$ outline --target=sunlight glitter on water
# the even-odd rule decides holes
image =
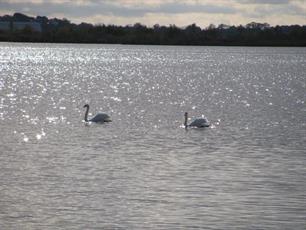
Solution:
[[[66,227],[77,229],[95,228],[150,229],[189,229],[193,228],[232,229],[247,229],[251,226],[256,229],[302,229],[305,225],[305,154],[305,100],[305,49],[285,48],[209,47],[182,47],[45,44],[0,44],[0,63],[0,128],[1,132],[0,147],[0,194],[0,225],[5,229],[21,229],[25,227],[37,229],[50,229]],[[209,129],[185,129],[183,124],[186,110],[192,118],[205,116],[212,123]],[[90,118],[101,111],[111,115],[113,122],[107,124],[83,123],[85,111],[83,107],[86,102],[90,104]]]

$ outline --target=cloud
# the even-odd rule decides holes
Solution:
[[[306,24],[306,16],[305,18],[306,13],[306,9],[301,7],[297,4],[278,4],[271,7],[267,5],[261,5],[257,3],[257,4],[244,11],[243,14],[245,17],[256,18],[260,18],[277,17],[285,19],[289,16],[294,16],[297,18],[301,18]]]
[[[277,5],[282,4],[280,5],[285,4],[289,4],[290,2],[290,0],[241,0],[240,2],[243,4],[270,4],[270,5],[272,4]]]
[[[50,17],[64,17],[76,22],[84,21],[94,23],[109,23],[114,24],[119,23],[124,25],[139,22],[146,24],[152,25],[153,21],[156,23],[162,24],[166,22],[170,24],[183,25],[194,23],[201,25],[213,23],[244,24],[256,20],[266,20],[269,24],[272,21],[281,24],[286,24],[290,23],[299,24],[306,24],[306,11],[305,0],[175,0],[156,0],[152,1],[144,0],[0,0],[0,12],[5,12],[9,13],[20,12],[34,16],[38,15],[42,15]]]
[[[0,8],[9,8],[18,11],[23,11],[24,9],[28,9],[29,13],[37,14],[40,10],[40,14],[65,13],[70,16],[84,16],[100,14],[106,14],[126,17],[137,16],[143,16],[150,13],[180,14],[183,13],[222,13],[226,14],[235,13],[236,10],[233,7],[210,4],[196,4],[178,3],[170,1],[156,5],[153,5],[144,3],[140,5],[128,4],[130,2],[125,2],[125,4],[117,4],[123,1],[100,1],[96,0],[84,1],[79,0],[77,1],[58,1],[60,0],[46,1],[39,0],[33,1],[22,1],[14,0],[11,1],[0,3]]]
[[[223,6],[208,4],[195,4],[193,5],[181,3],[170,3],[166,4],[160,5],[158,9],[153,12],[158,13],[170,13],[174,14],[183,13],[198,13],[223,14],[231,14],[236,13],[236,9],[232,7],[228,6]]]

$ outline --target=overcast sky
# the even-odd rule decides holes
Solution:
[[[235,25],[245,24],[253,21],[258,22],[266,22],[272,25],[288,25],[295,24],[306,25],[306,0],[0,0],[0,15],[11,14],[18,12],[33,16],[41,16],[64,18],[76,23],[86,22],[96,24],[100,23],[122,25],[133,24],[137,22],[150,26],[156,24],[165,25],[174,24],[178,26],[185,26],[194,23],[204,28],[212,23],[217,25],[222,23],[226,24]]]

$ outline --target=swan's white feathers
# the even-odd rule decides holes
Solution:
[[[200,128],[205,127],[209,127],[209,123],[207,119],[205,118],[200,118],[196,119],[191,123],[187,126],[193,127],[197,127]]]
[[[111,120],[110,116],[104,113],[98,113],[98,114],[94,116],[94,117],[89,120],[89,121],[94,122],[111,122]]]

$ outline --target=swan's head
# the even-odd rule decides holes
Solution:
[[[84,108],[88,108],[89,106],[90,105],[86,104],[82,107]]]

